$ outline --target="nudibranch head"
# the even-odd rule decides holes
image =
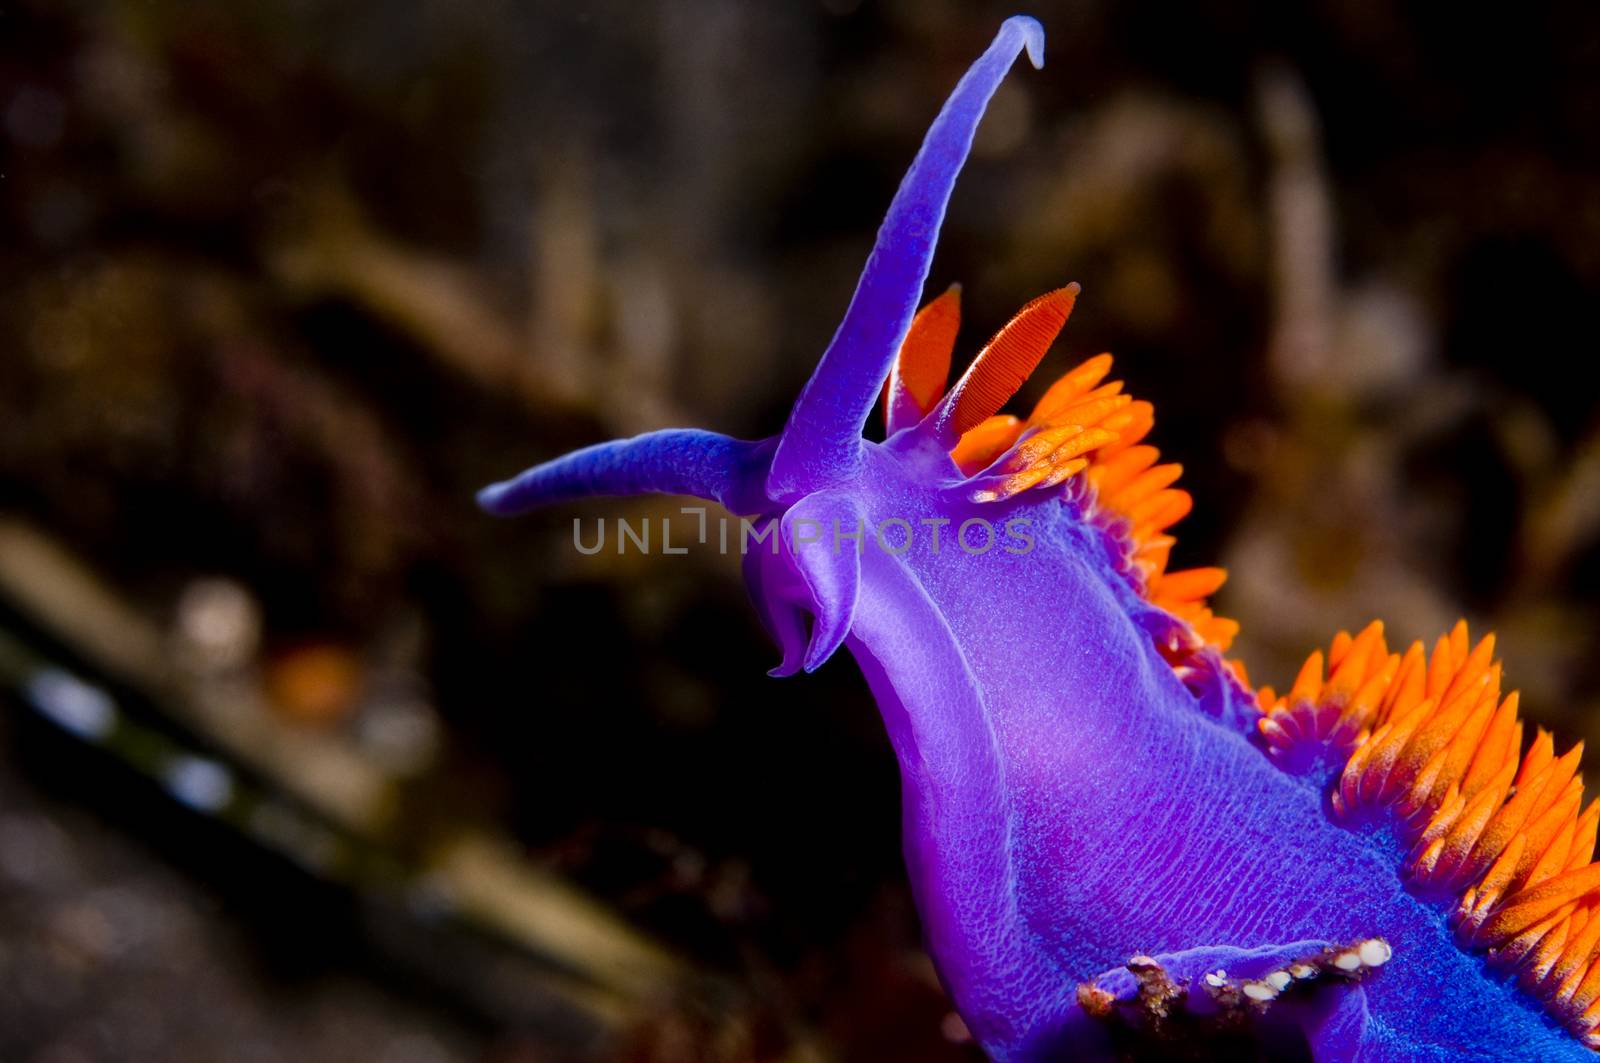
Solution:
[[[996,1059],[1087,1058],[1135,1029],[1171,1037],[1212,1025],[1287,1030],[1322,1059],[1572,1059],[1600,1043],[1600,864],[1593,863],[1600,804],[1583,809],[1577,749],[1559,757],[1543,731],[1523,757],[1515,694],[1502,698],[1492,639],[1471,647],[1461,625],[1433,650],[1390,654],[1376,625],[1311,660],[1286,696],[1251,691],[1242,665],[1225,657],[1238,626],[1206,605],[1226,576],[1219,568],[1169,569],[1173,528],[1192,503],[1148,442],[1155,411],[1109,379],[1111,356],[1092,357],[1055,380],[1025,417],[1002,412],[1064,328],[1080,291],[1071,283],[1022,308],[948,385],[961,319],[957,287],[919,306],[945,208],[989,97],[1022,51],[1041,65],[1043,32],[1032,18],[1012,18],[953,90],[894,197],[844,318],[778,436],[749,442],[697,430],[668,430],[578,450],[481,492],[482,507],[502,516],[585,495],[693,494],[768,525],[744,557],[750,594],[784,654],[776,674],[815,668],[848,645],[878,701],[904,780],[906,858],[933,959],[970,1029]],[[887,431],[881,444],[862,437],[871,410],[881,403]]]
[[[778,437],[751,443],[696,430],[669,430],[587,448],[482,490],[478,501],[490,513],[508,515],[584,495],[675,492],[713,500],[742,515],[788,515],[785,535],[804,519],[867,521],[862,506],[897,481],[970,502],[1003,502],[1031,489],[1042,493],[1074,479],[1095,485],[1103,513],[1127,533],[1128,562],[1142,589],[1186,622],[1170,628],[1171,640],[1196,632],[1225,648],[1233,628],[1205,611],[1202,600],[1223,578],[1215,568],[1168,576],[1164,571],[1172,540],[1163,532],[1189,510],[1188,494],[1170,487],[1179,467],[1155,465],[1155,451],[1137,443],[1153,422],[1151,406],[1123,397],[1117,384],[1095,387],[1110,369],[1109,355],[1094,359],[1060,379],[1025,421],[996,414],[1035,368],[1071,312],[1079,287],[1070,284],[1031,302],[987,344],[947,395],[945,390],[959,319],[959,287],[952,288],[917,312],[947,204],[987,103],[1020,53],[1042,68],[1044,33],[1037,20],[1020,16],[1005,20],[991,45],[957,85],[933,124],[887,212],[846,313]],[[817,557],[819,570],[809,574],[817,623],[805,667],[817,667],[844,639],[852,606],[849,566],[819,559],[826,551],[789,551],[790,556]],[[882,395],[889,438],[880,446],[862,438],[867,418]],[[767,586],[794,584],[768,571]],[[765,566],[751,562],[752,579]]]

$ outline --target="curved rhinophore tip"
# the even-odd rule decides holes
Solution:
[[[1023,35],[1024,45],[1030,62],[1035,69],[1042,69],[1044,62],[1044,45],[1045,39],[1043,27],[1038,20],[1028,16],[1013,16],[1004,22],[1001,30],[1014,29]]]

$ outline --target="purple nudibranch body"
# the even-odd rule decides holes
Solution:
[[[997,415],[1067,319],[1075,285],[1030,304],[945,394],[954,294],[917,312],[946,205],[988,99],[1021,52],[1042,66],[1044,34],[1033,19],[1010,18],[944,104],[892,203],[843,320],[779,436],[751,443],[696,430],[666,430],[576,451],[481,492],[486,510],[505,515],[582,496],[664,492],[715,500],[738,514],[779,519],[778,550],[751,549],[745,571],[755,605],[783,652],[777,675],[816,668],[844,645],[870,684],[902,774],[905,857],[930,952],[955,1006],[994,1060],[1110,1058],[1125,1040],[1242,1029],[1262,1042],[1303,1045],[1316,1060],[1585,1060],[1600,998],[1600,878],[1593,873],[1594,814],[1577,815],[1576,755],[1555,759],[1543,734],[1521,761],[1515,697],[1499,700],[1499,667],[1455,631],[1432,654],[1390,654],[1375,629],[1333,641],[1326,683],[1319,655],[1286,697],[1252,690],[1223,652],[1232,630],[1199,603],[1221,576],[1165,572],[1166,529],[1188,506],[1141,438],[1149,409],[1098,383],[1110,359],[1067,374],[1026,421]],[[861,436],[886,383],[890,434],[881,445]],[[994,534],[983,551],[955,544],[967,521]],[[840,548],[829,529],[865,533]]]

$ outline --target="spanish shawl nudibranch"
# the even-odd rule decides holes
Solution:
[[[1026,305],[945,391],[959,308],[954,289],[916,311],[947,202],[989,97],[1022,49],[1040,67],[1044,33],[1033,19],[1011,18],[946,101],[894,198],[844,318],[779,436],[751,443],[697,430],[666,430],[576,451],[481,492],[481,505],[499,515],[582,496],[664,492],[715,500],[738,514],[776,518],[780,534],[744,559],[751,594],[784,655],[775,675],[814,669],[847,645],[875,695],[903,777],[905,858],[931,952],[956,1008],[995,1060],[1108,1058],[1137,1038],[1194,1039],[1223,1030],[1331,1060],[1587,1059],[1600,1040],[1600,863],[1592,862],[1600,804],[1582,810],[1577,748],[1558,758],[1543,730],[1523,755],[1515,692],[1503,698],[1492,636],[1472,645],[1462,624],[1434,646],[1391,653],[1377,624],[1312,656],[1285,696],[1249,688],[1244,667],[1223,657],[1237,626],[1204,605],[1225,577],[1221,569],[1168,570],[1169,530],[1191,503],[1148,444],[1153,409],[1106,381],[1110,357],[1094,358],[1059,378],[1025,420],[997,413],[1037,365],[1072,310],[1076,285]],[[972,523],[1021,531],[999,548],[933,547],[924,534]],[[888,431],[883,444],[864,441],[861,430],[882,395]]]

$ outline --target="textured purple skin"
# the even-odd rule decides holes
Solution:
[[[1272,1029],[1305,1039],[1317,1059],[1538,1061],[1593,1058],[1533,1002],[1454,944],[1444,922],[1445,900],[1411,895],[1400,878],[1401,849],[1381,822],[1355,830],[1331,822],[1325,800],[1328,767],[1294,776],[1273,765],[1251,738],[1254,706],[1211,650],[1187,686],[1156,651],[1156,638],[1179,622],[1142,600],[1123,574],[1122,542],[1085,518],[1077,487],[1024,493],[1004,503],[971,504],[932,417],[875,445],[859,435],[916,307],[951,187],[989,95],[1025,45],[1038,65],[1043,36],[1033,19],[1011,18],[947,103],[894,200],[846,317],[781,436],[752,444],[694,430],[663,432],[583,449],[483,491],[480,503],[501,515],[584,495],[664,491],[717,500],[738,513],[782,517],[779,552],[753,546],[744,563],[752,597],[784,655],[775,675],[818,667],[842,644],[854,655],[875,696],[902,771],[905,855],[930,950],[957,1009],[995,1060],[1102,1057],[1105,1030],[1076,1006],[1077,984],[1101,974],[1104,987],[1128,989],[1123,963],[1135,953],[1155,954],[1180,984],[1221,966],[1241,977],[1331,945],[1382,935],[1395,957],[1361,984],[1325,982],[1274,1003]],[[955,529],[974,516],[996,529],[995,546],[980,555],[954,545]],[[906,551],[892,555],[873,541],[873,529],[889,518],[907,521],[916,537]],[[1034,542],[1030,551],[1003,530],[1010,520]],[[885,542],[898,551],[906,532],[885,525]],[[944,521],[937,552],[926,520]]]

